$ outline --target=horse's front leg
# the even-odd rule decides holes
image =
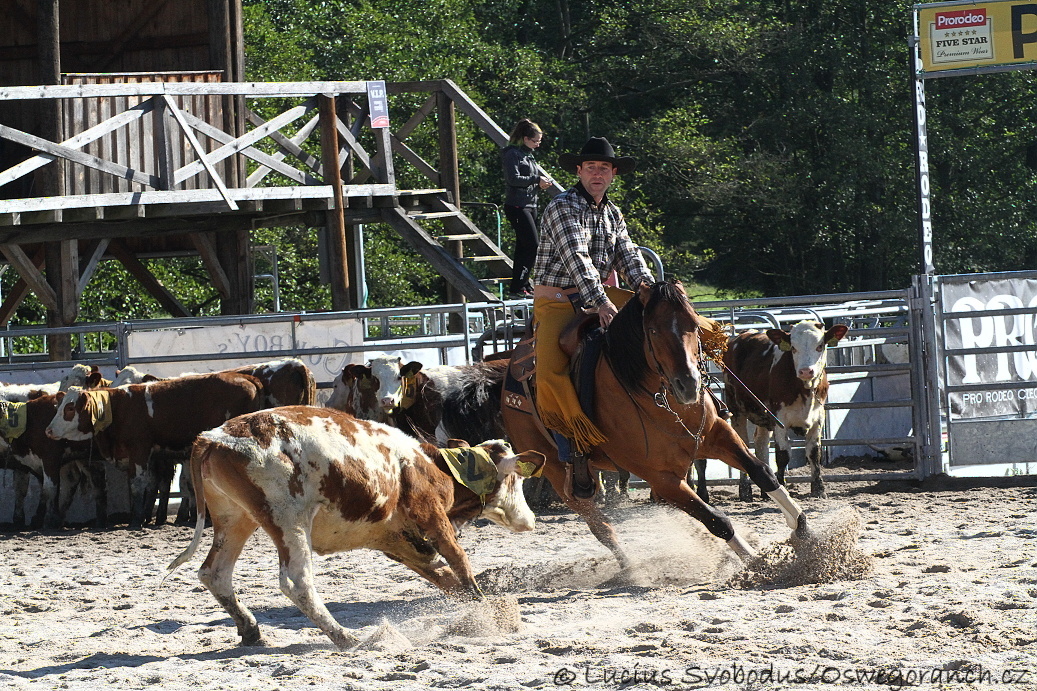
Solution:
[[[769,465],[762,462],[748,450],[745,444],[727,423],[719,422],[711,427],[706,437],[706,444],[701,453],[705,456],[719,459],[736,469],[744,472],[764,493],[778,504],[785,518],[787,525],[801,537],[806,537],[809,533],[804,512],[797,502],[791,498],[785,487],[779,484],[777,477]]]
[[[683,511],[702,523],[711,534],[725,541],[740,558],[745,559],[754,555],[754,551],[735,530],[729,518],[720,510],[704,502],[691,488],[682,477],[663,471],[644,479],[649,483],[658,498]]]

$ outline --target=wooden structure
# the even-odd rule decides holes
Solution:
[[[486,280],[510,277],[511,260],[460,211],[455,119],[459,111],[472,118],[499,146],[506,143],[506,134],[449,80],[387,85],[388,96],[417,95],[404,100],[420,104],[412,116],[389,127],[370,129],[366,82],[243,83],[239,0],[123,0],[107,3],[39,1],[12,0],[28,26],[37,26],[34,46],[0,30],[0,177],[0,251],[21,278],[0,307],[0,325],[5,324],[30,290],[48,307],[48,326],[69,326],[76,322],[79,300],[100,260],[118,259],[172,316],[193,316],[148,270],[141,258],[193,252],[201,258],[220,297],[222,314],[250,314],[255,286],[248,234],[257,227],[299,225],[318,228],[323,234],[334,310],[358,308],[362,289],[358,224],[387,222],[446,278],[455,299],[493,299]],[[180,46],[174,73],[158,58],[147,67],[167,70],[141,73],[128,54],[152,46],[149,56]],[[65,10],[80,12],[86,6],[103,5],[111,24],[68,22]],[[399,189],[394,158],[408,167],[404,177],[429,181],[417,189]],[[36,79],[33,86],[10,80],[17,64]],[[147,30],[160,25],[177,35],[148,37]],[[54,343],[51,358],[68,359],[68,350]]]

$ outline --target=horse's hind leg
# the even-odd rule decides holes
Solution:
[[[574,512],[582,517],[595,537],[614,554],[622,569],[630,566],[630,561],[620,546],[616,533],[609,520],[593,500],[581,500],[565,496],[564,490],[565,480],[565,471],[561,463],[557,462],[550,456],[544,468],[544,474],[564,503]]]
[[[658,497],[685,512],[703,524],[711,534],[725,541],[740,558],[744,559],[753,555],[754,551],[736,532],[729,518],[720,510],[705,503],[682,478],[664,473],[647,479]]]

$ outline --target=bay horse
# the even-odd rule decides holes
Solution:
[[[602,355],[596,367],[595,422],[609,440],[591,450],[587,457],[591,470],[626,470],[648,482],[656,496],[702,522],[712,535],[724,540],[742,560],[753,555],[753,549],[736,533],[728,516],[701,500],[686,481],[690,465],[695,458],[716,458],[743,472],[779,505],[788,526],[803,538],[810,534],[804,512],[777,481],[774,471],[755,457],[728,422],[719,416],[710,395],[706,395],[705,360],[699,335],[710,324],[694,310],[679,280],[643,286],[619,312],[606,331]],[[554,446],[532,415],[514,409],[505,402],[502,406],[507,433],[515,449],[540,451],[548,458],[542,472],[565,503],[585,520],[595,537],[611,551],[624,569],[631,563],[619,545],[615,530],[593,500],[575,499],[564,492],[565,470]]]

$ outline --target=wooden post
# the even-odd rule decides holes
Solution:
[[[444,91],[437,91],[437,108],[440,186],[448,190],[452,197],[451,201],[459,208],[461,203],[460,190],[459,163],[456,136],[456,113],[454,103]]]
[[[345,226],[346,250],[346,257],[349,280],[348,287],[351,303],[358,309],[364,306],[365,270],[361,262],[363,251],[360,229],[360,224]],[[351,124],[351,98],[344,95],[339,97],[339,103],[336,108],[337,112],[342,114],[340,118],[348,130]],[[354,175],[353,153],[347,147],[345,160],[341,161],[341,175],[344,180],[351,180]]]
[[[46,322],[49,329],[73,325],[78,315],[78,243],[75,239],[45,243],[45,262],[47,282],[56,294],[57,309],[47,309]],[[57,85],[61,82],[60,47],[59,0],[38,0],[36,9],[39,83]],[[61,99],[44,99],[39,102],[40,136],[55,143],[64,140],[61,117]],[[63,163],[55,160],[37,173],[38,196],[65,196]],[[71,338],[67,335],[47,336],[48,353],[52,361],[72,360]]]
[[[332,298],[332,309],[338,311],[354,309],[358,306],[351,301],[350,280],[346,254],[345,211],[345,201],[343,193],[337,127],[338,119],[335,98],[324,95],[319,95],[319,106],[322,152],[322,166],[325,183],[332,185],[334,195],[333,208],[326,213],[326,229],[328,241],[328,264]]]
[[[448,190],[453,204],[460,208],[460,186],[456,131],[456,113],[454,103],[443,90],[436,92],[437,100],[437,110],[440,186]],[[466,301],[464,295],[455,287],[448,282],[447,287],[447,302],[454,303]],[[460,261],[464,257],[463,241],[449,242],[448,250]],[[466,329],[457,315],[451,314],[449,321],[449,330],[455,333],[462,332]]]

